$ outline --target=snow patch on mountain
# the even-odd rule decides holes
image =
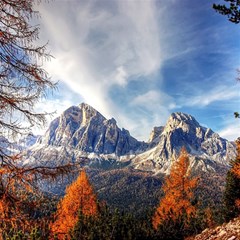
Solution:
[[[35,164],[60,165],[66,163],[78,163],[81,165],[96,166],[104,168],[117,166],[128,167],[144,171],[149,171],[155,173],[168,173],[173,162],[178,158],[181,148],[185,147],[188,151],[191,163],[191,167],[197,170],[208,171],[216,171],[218,165],[228,167],[229,161],[235,157],[235,148],[234,144],[222,138],[210,129],[203,127],[190,115],[182,113],[172,113],[165,126],[155,127],[151,133],[147,143],[139,141],[132,137],[127,130],[119,128],[115,119],[107,119],[92,107],[84,103],[77,106],[72,106],[62,113],[59,117],[52,121],[45,135],[38,139],[36,143],[25,151],[25,164]]]

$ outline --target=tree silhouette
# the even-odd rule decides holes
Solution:
[[[98,214],[97,203],[97,199],[95,194],[86,174],[85,170],[82,170],[77,180],[67,187],[66,194],[63,199],[59,202],[55,216],[55,220],[51,226],[52,233],[57,235],[59,239],[63,239],[75,225],[78,221],[79,213],[86,216],[95,216]]]
[[[35,103],[43,97],[48,89],[54,88],[55,84],[51,82],[46,71],[42,67],[43,61],[51,57],[47,52],[46,45],[36,47],[35,42],[38,38],[39,30],[39,26],[31,26],[29,23],[33,16],[38,15],[38,12],[34,11],[33,8],[34,1],[30,0],[23,0],[19,1],[11,0],[0,0],[0,64],[1,62],[0,71],[0,129],[1,135],[4,133],[12,134],[17,133],[21,133],[36,124],[45,123],[46,119],[44,114],[35,113],[34,109]],[[19,119],[26,119],[24,120],[30,124],[27,126],[23,126]]]
[[[238,0],[224,0],[225,2],[229,2],[229,6],[217,4],[213,4],[213,8],[218,12],[223,15],[227,15],[229,20],[230,21],[236,24],[238,24],[240,21],[240,1]]]
[[[38,39],[39,30],[39,26],[31,26],[30,22],[32,18],[39,14],[33,8],[34,0],[23,0],[19,1],[13,0],[0,0],[0,135],[1,139],[5,139],[8,145],[7,148],[11,147],[10,143],[15,134],[22,134],[27,132],[34,125],[40,125],[46,123],[46,113],[35,113],[34,108],[35,104],[46,94],[48,90],[54,89],[55,84],[51,82],[47,73],[42,67],[43,61],[51,57],[46,50],[46,45],[38,46],[35,41]],[[38,187],[36,183],[38,179],[55,177],[60,173],[65,173],[70,170],[69,166],[53,168],[41,167],[24,167],[19,164],[21,157],[20,155],[12,154],[3,147],[1,141],[0,150],[0,239],[1,237],[1,231],[9,224],[15,226],[17,222],[22,222],[30,212],[28,208],[33,208],[40,202],[36,200],[43,197],[41,196],[36,197],[36,193],[41,195]],[[22,124],[24,120],[26,125]]]
[[[157,230],[159,226],[169,221],[176,222],[180,219],[183,219],[185,225],[187,225],[188,221],[191,216],[195,214],[196,210],[191,201],[192,201],[194,196],[193,191],[197,184],[197,178],[191,178],[191,172],[189,168],[189,158],[186,149],[182,148],[180,155],[176,162],[174,162],[171,168],[170,175],[166,177],[165,185],[163,185],[164,197],[160,200],[160,204],[156,210],[152,220],[153,227]]]

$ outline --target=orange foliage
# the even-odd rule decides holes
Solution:
[[[74,227],[78,220],[79,212],[81,211],[83,215],[90,215],[94,216],[98,213],[96,200],[97,202],[96,196],[86,174],[87,173],[83,170],[80,174],[76,181],[66,188],[66,194],[63,199],[59,202],[56,214],[55,215],[55,222],[50,226],[53,236],[55,233],[58,237],[58,239],[64,239],[65,235]]]
[[[32,217],[32,213],[41,209],[46,204],[47,200],[39,187],[38,182],[41,179],[48,179],[52,180],[57,178],[60,174],[61,175],[67,174],[72,171],[72,165],[66,165],[54,168],[37,166],[36,167],[28,166],[20,166],[19,161],[22,157],[18,154],[11,156],[5,154],[1,157],[1,148],[0,150],[0,239],[2,239],[3,231],[8,232],[13,226],[17,228],[21,228],[22,231],[26,230],[30,230],[31,224],[37,220]],[[40,221],[38,218],[38,224]]]
[[[152,220],[153,225],[156,230],[159,225],[163,223],[167,220],[171,220],[176,221],[177,219],[185,214],[187,219],[192,215],[194,215],[196,211],[195,207],[191,204],[191,200],[193,197],[193,190],[197,184],[197,178],[191,178],[191,173],[189,170],[189,158],[187,153],[185,149],[182,149],[179,157],[177,161],[173,163],[170,174],[166,179],[163,189],[165,196],[161,200],[158,208],[157,208]]]
[[[231,170],[233,173],[234,175],[235,173],[236,177],[240,179],[240,140],[239,138],[236,142],[236,146],[237,152],[236,160]],[[240,199],[237,199],[235,203],[238,208],[240,209]]]
[[[236,147],[237,151],[236,162],[233,167],[232,170],[233,173],[239,178],[240,178],[240,140],[238,140],[236,141],[237,149]]]

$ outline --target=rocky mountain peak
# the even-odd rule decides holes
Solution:
[[[79,104],[78,108],[80,109],[82,114],[84,117],[84,118],[88,119],[95,116],[106,119],[98,112],[98,111],[91,106],[85,103],[80,103],[82,104]]]
[[[172,113],[167,121],[166,125],[164,129],[165,132],[170,132],[175,130],[179,128],[181,128],[184,132],[188,132],[191,128],[196,128],[200,127],[199,123],[195,120],[195,118],[188,114],[183,113],[179,112],[175,112],[177,113]]]
[[[78,106],[73,106],[64,111],[63,114],[51,122],[50,126],[45,135],[45,136],[38,142],[47,145],[68,147],[90,153],[105,154],[111,154],[113,153],[119,156],[125,154],[138,150],[139,148],[146,147],[144,143],[140,142],[133,138],[127,130],[118,128],[116,120],[113,118],[108,120],[95,109],[87,104],[83,103]]]
[[[150,146],[152,149],[136,157],[133,161],[136,168],[146,170],[157,169],[161,172],[168,172],[170,169],[172,161],[178,158],[181,148],[185,147],[192,161],[192,167],[206,171],[210,169],[214,170],[218,164],[226,166],[228,165],[230,159],[233,159],[235,152],[233,144],[222,138],[216,133],[214,133],[211,129],[201,126],[191,115],[182,113],[172,113],[163,129],[159,128],[154,128],[150,138]]]
[[[160,127],[154,127],[150,134],[150,136],[148,142],[151,145],[149,146],[150,148],[155,146],[159,143],[161,135],[164,129],[164,127],[162,126],[158,126]]]
[[[41,148],[57,152],[63,149],[57,155],[60,160],[69,158],[77,159],[77,156],[87,156],[92,159],[108,159],[111,161],[122,161],[126,164],[130,164],[130,166],[137,169],[158,172],[168,172],[173,161],[177,158],[182,147],[186,148],[192,160],[192,165],[196,168],[200,168],[207,172],[210,169],[215,169],[218,164],[226,166],[235,153],[234,145],[221,137],[210,129],[201,126],[191,115],[178,112],[171,114],[165,126],[154,127],[149,139],[148,143],[141,142],[132,137],[128,130],[118,128],[115,118],[107,119],[92,107],[84,103],[77,106],[72,106],[65,111],[59,117],[52,121],[49,128],[44,136],[37,142],[41,144],[35,147],[36,151]],[[48,153],[48,150],[41,151]],[[34,152],[34,145],[32,149]]]

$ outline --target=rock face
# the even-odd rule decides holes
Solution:
[[[160,140],[161,133],[163,132],[164,128],[165,127],[162,126],[158,127],[154,127],[151,133],[150,132],[150,136],[148,142],[150,146],[150,148],[156,146]]]
[[[15,143],[19,146],[19,148],[22,150],[30,147],[35,144],[40,137],[39,135],[35,135],[32,133],[30,133],[26,136],[25,136]]]
[[[128,167],[144,171],[149,171],[155,173],[168,173],[171,167],[173,161],[177,158],[182,147],[186,148],[190,157],[192,168],[204,171],[216,171],[219,166],[227,167],[229,162],[235,156],[235,146],[215,133],[210,129],[201,126],[192,116],[182,113],[172,113],[165,126],[154,128],[147,143],[141,142],[132,137],[127,130],[118,128],[116,120],[112,119],[108,120],[92,107],[84,103],[77,106],[73,106],[68,109],[59,117],[52,121],[49,128],[44,136],[38,139],[37,143],[28,149],[27,154],[28,162],[32,162],[41,161],[41,164],[49,163],[56,165],[68,162],[81,162],[82,157],[89,160],[83,162],[90,166],[96,166],[105,168],[107,166]]]
[[[222,225],[212,229],[206,229],[200,234],[194,237],[187,238],[187,240],[236,240],[240,239],[240,218],[236,218],[226,224],[226,223]]]
[[[173,113],[169,118],[166,125],[163,130],[160,139],[159,143],[157,147],[157,152],[159,152],[159,156],[167,158],[170,156],[176,156],[182,146],[185,146],[188,152],[193,155],[204,155],[213,156],[216,160],[225,161],[220,157],[227,154],[227,150],[231,145],[225,139],[221,138],[218,134],[213,132],[211,129],[200,126],[198,122],[191,116],[187,114],[179,113]],[[222,156],[218,156],[219,153]]]
[[[27,134],[29,135],[24,136],[20,139],[16,141],[10,141],[6,138],[4,136],[0,136],[0,151],[8,155],[12,155],[30,147],[35,144],[39,136],[36,136],[31,133]]]
[[[115,118],[108,120],[92,107],[83,103],[78,106],[73,106],[68,109],[59,117],[52,121],[49,128],[44,137],[42,137],[38,142],[45,145],[58,146],[64,146],[89,153],[106,154],[110,154],[114,153],[118,156],[129,154],[146,149],[147,144],[139,141],[132,137],[127,130],[118,128]]]
[[[135,168],[151,171],[151,169],[155,169],[155,171],[165,172],[169,172],[172,162],[177,158],[182,147],[186,148],[192,161],[192,166],[196,168],[200,168],[205,171],[209,169],[214,170],[217,164],[228,166],[229,160],[233,158],[235,154],[234,145],[221,137],[216,133],[214,133],[211,129],[203,127],[190,115],[182,113],[172,113],[167,122],[165,127],[155,128],[154,134],[151,134],[152,143],[150,141],[150,145],[156,146],[132,159]]]

